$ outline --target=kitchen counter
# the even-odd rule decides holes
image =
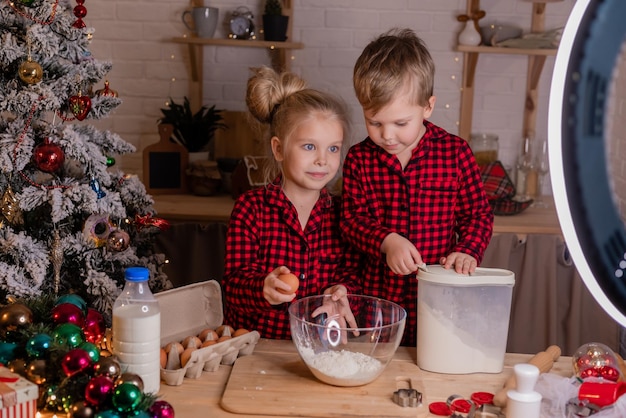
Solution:
[[[230,195],[202,196],[197,196],[189,194],[181,194],[177,195],[156,195],[152,196],[155,201],[154,207],[157,212],[157,216],[172,222],[196,222],[200,223],[219,222],[228,222],[234,203],[234,201]],[[553,202],[550,201],[549,208],[529,208],[517,215],[511,216],[496,216],[494,223],[494,233],[543,234],[561,235],[561,231]]]
[[[259,415],[249,415],[229,413],[219,406],[233,366],[221,365],[216,372],[203,372],[199,379],[185,379],[181,386],[168,386],[162,383],[159,397],[173,405],[177,418],[188,418],[204,416],[231,418],[257,417],[265,413],[261,403],[257,404]],[[427,402],[444,401],[453,393],[469,398],[472,392],[484,391],[495,393],[512,372],[512,366],[518,363],[525,362],[532,356],[523,354],[506,354],[505,367],[501,374],[484,374],[450,375],[431,373],[419,370],[415,376],[408,372],[406,378],[420,379]],[[286,355],[297,353],[291,341],[266,340],[261,339],[255,348],[254,354],[268,354],[282,358]],[[410,362],[415,365],[416,351],[414,347],[399,347],[393,362]],[[571,357],[561,357],[555,364],[551,372],[564,376],[570,376],[572,372]],[[340,393],[342,389],[322,384],[311,375],[301,377],[305,379],[311,379],[311,394],[316,393],[315,385],[323,385],[328,394]],[[401,412],[401,416],[406,416],[408,410],[394,404],[391,398],[394,388],[389,388],[389,416],[394,416],[394,409]],[[428,403],[417,408],[413,416],[433,418],[436,416],[428,413]],[[298,402],[298,399],[290,398],[284,393],[279,393],[285,400],[285,414],[289,414],[287,406]],[[317,416],[332,416],[328,411],[324,411],[325,404],[321,402]],[[368,385],[360,387],[367,398]]]

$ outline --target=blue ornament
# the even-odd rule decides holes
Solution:
[[[44,357],[51,345],[53,338],[47,334],[41,333],[35,335],[28,340],[25,348],[28,355],[35,358],[40,358]]]
[[[105,192],[101,190],[101,188],[100,184],[98,180],[94,178],[93,177],[90,181],[90,185],[96,194],[98,199],[100,199],[106,196]]]
[[[17,357],[15,352],[18,347],[18,343],[0,341],[0,363],[5,364],[12,360],[13,360]]]
[[[84,312],[86,312],[88,307],[87,302],[80,296],[76,294],[67,294],[59,297],[55,302],[55,306],[59,305],[63,303],[70,303],[80,308]]]

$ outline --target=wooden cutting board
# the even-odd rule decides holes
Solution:
[[[230,412],[240,414],[279,416],[344,417],[423,417],[428,415],[428,402],[425,396],[420,407],[402,407],[393,402],[393,392],[402,388],[413,388],[424,394],[419,375],[421,371],[414,363],[403,361],[392,361],[378,379],[367,385],[356,387],[336,387],[323,383],[315,378],[297,354],[288,354],[282,355],[257,353],[238,358],[234,365],[221,400],[221,407]]]

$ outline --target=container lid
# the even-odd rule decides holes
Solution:
[[[417,275],[418,279],[429,282],[443,284],[448,284],[458,286],[496,285],[513,285],[515,281],[513,272],[505,269],[489,268],[484,268],[480,267],[476,268],[475,272],[468,275],[456,273],[453,269],[446,269],[439,265],[428,265],[426,271],[420,269]]]
[[[125,269],[125,280],[132,282],[140,282],[147,281],[149,277],[149,270],[144,267],[129,267]]]

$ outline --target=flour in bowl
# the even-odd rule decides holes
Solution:
[[[303,358],[310,368],[314,375],[324,382],[339,386],[354,386],[368,383],[378,376],[383,367],[382,363],[378,360],[372,357],[362,353],[343,350],[339,351],[328,351],[316,353],[311,349],[302,349],[301,352]]]

